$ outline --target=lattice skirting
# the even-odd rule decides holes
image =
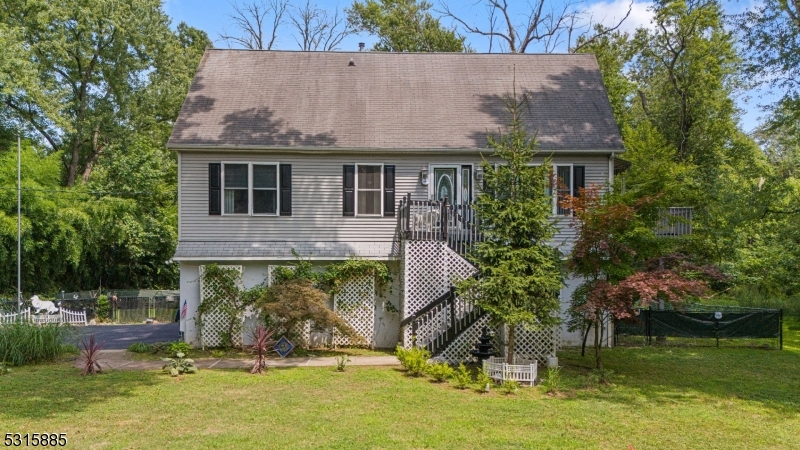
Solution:
[[[539,361],[542,364],[547,365],[547,357],[554,357],[561,344],[561,326],[556,326],[541,330],[530,330],[520,326],[516,328],[515,337],[515,356],[521,358]],[[497,341],[501,343],[501,354],[506,355],[507,348],[508,326],[503,326],[499,332]]]
[[[218,310],[212,310],[204,314],[202,318],[201,341],[202,346],[207,347],[216,347],[223,344],[222,334],[227,330],[227,326],[230,320],[238,320],[243,321],[245,317],[232,318],[223,312]],[[217,294],[219,287],[215,280],[211,280],[205,277],[205,266],[200,266],[200,302]],[[238,281],[241,285],[243,270],[243,266],[239,265],[221,265],[220,268],[227,269],[235,269],[238,273]],[[232,338],[234,345],[241,345],[243,336],[239,335]]]
[[[475,267],[447,246],[446,242],[438,241],[404,241],[402,245],[401,260],[401,288],[402,318],[409,317],[448,291],[454,280],[458,278],[463,279],[469,277],[477,271]],[[411,347],[411,331],[409,326],[403,332],[403,342],[405,347]]]
[[[375,323],[375,284],[374,277],[368,276],[362,276],[343,285],[339,293],[334,296],[334,312],[354,328],[357,333],[363,340],[360,344],[372,345],[374,341]],[[334,332],[334,345],[350,345],[359,343],[353,341],[349,338]]]
[[[488,326],[489,316],[485,315],[462,333],[440,354],[441,358],[452,364],[457,364],[461,362],[471,362],[475,358],[469,353],[474,349],[479,337],[482,333],[482,327]]]

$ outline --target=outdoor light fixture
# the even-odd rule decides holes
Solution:
[[[479,166],[475,168],[475,180],[478,181],[483,181],[484,174],[483,169],[483,168]]]
[[[423,186],[427,186],[428,184],[428,175],[429,173],[427,168],[422,168],[420,172],[420,181]]]

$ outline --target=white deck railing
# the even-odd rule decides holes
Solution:
[[[660,211],[660,219],[655,231],[656,236],[679,236],[692,234],[693,207],[672,207]]]
[[[35,324],[56,324],[87,325],[86,311],[72,311],[61,308],[56,314],[40,313],[42,314],[32,314],[30,307],[18,313],[0,313],[0,324],[4,324],[20,322],[29,322]]]

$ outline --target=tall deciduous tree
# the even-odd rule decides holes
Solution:
[[[579,7],[580,2],[554,2],[550,0],[535,0],[526,3],[504,0],[478,0],[475,4],[481,4],[486,10],[489,17],[488,24],[484,26],[477,25],[465,19],[451,8],[447,2],[443,2],[440,13],[452,19],[461,26],[466,33],[483,36],[490,40],[490,53],[494,40],[499,41],[501,50],[513,53],[554,52],[563,47],[569,52],[575,52],[597,40],[617,30],[631,13],[632,2],[627,11],[622,17],[618,17],[615,24],[609,27],[599,26],[588,11]]]
[[[758,3],[745,13],[737,17],[737,23],[747,50],[747,71],[759,81],[783,93],[777,105],[765,105],[773,112],[776,106],[782,105],[784,110],[776,116],[794,120],[800,120],[800,0],[765,0]]]
[[[445,27],[429,12],[433,5],[425,0],[367,0],[363,1],[356,0],[347,11],[350,24],[355,29],[377,36],[379,40],[372,49],[376,51],[405,52],[462,52],[468,49],[464,42],[466,38],[458,35],[456,31]]]
[[[551,166],[548,159],[541,165],[531,165],[532,160],[536,153],[536,139],[525,130],[523,118],[528,106],[528,97],[519,98],[515,92],[504,100],[510,117],[507,133],[489,137],[489,148],[502,162],[495,167],[485,159],[481,164],[484,171],[484,190],[477,196],[476,209],[485,240],[477,245],[471,257],[481,271],[477,278],[460,281],[457,285],[460,294],[474,301],[491,315],[494,320],[508,325],[508,362],[512,363],[514,355],[515,333],[519,327],[545,328],[558,323],[559,302],[558,295],[563,283],[559,251],[552,246],[550,241],[554,233],[554,226],[550,219],[552,211],[552,199],[548,193]]]
[[[228,16],[236,32],[223,31],[219,37],[230,45],[233,44],[251,50],[272,50],[277,40],[280,27],[285,23],[287,10],[289,6],[289,0],[269,0],[268,2],[262,1],[240,4],[234,1],[230,3],[234,13]]]
[[[44,93],[57,99],[57,107],[51,108],[24,89],[19,89],[4,96],[3,102],[18,118],[36,130],[53,150],[62,150],[66,170],[65,184],[72,187],[81,175],[88,180],[93,166],[120,136],[128,132],[132,103],[148,72],[153,69],[153,61],[158,51],[170,37],[169,20],[162,10],[160,0],[120,0],[108,2],[99,0],[52,2],[36,0],[26,2],[9,0],[0,15],[0,21],[18,29],[30,61],[35,61],[36,75],[34,93]]]

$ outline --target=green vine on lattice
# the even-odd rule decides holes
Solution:
[[[386,263],[374,260],[351,258],[345,261],[328,265],[321,272],[314,270],[310,261],[302,258],[293,248],[292,252],[297,259],[291,266],[276,268],[273,274],[275,283],[293,279],[311,279],[318,288],[332,295],[338,294],[346,283],[366,276],[374,278],[376,291],[380,297],[384,297],[387,290],[391,292],[392,275]],[[397,308],[387,300],[385,309],[390,312],[400,312]],[[340,310],[344,305],[336,304]]]
[[[220,332],[220,339],[223,347],[233,347],[235,342],[234,336],[240,336],[245,326],[241,318],[248,306],[254,305],[256,299],[262,295],[266,286],[262,284],[249,289],[240,288],[241,273],[234,268],[221,267],[216,264],[210,264],[205,267],[202,277],[205,283],[209,283],[215,286],[212,294],[202,299],[199,306],[197,323],[202,333],[204,322],[204,315],[212,312],[219,312],[224,318],[224,331]]]

